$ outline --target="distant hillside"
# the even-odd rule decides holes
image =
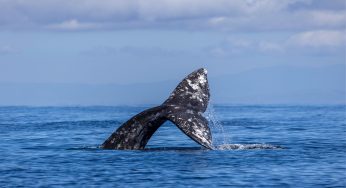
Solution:
[[[215,101],[218,103],[230,103],[271,104],[313,104],[346,103],[346,80],[345,65],[339,65],[312,69],[308,68],[294,68],[290,67],[282,68],[271,68],[251,70],[240,74],[228,75],[210,79],[210,86],[214,94]],[[333,75],[333,77],[329,77],[325,75]]]
[[[209,71],[209,79],[213,103],[240,104],[346,104],[346,96],[345,65],[336,65],[334,66],[322,67],[313,69],[304,67],[296,68],[289,67],[285,68],[276,68],[256,69],[242,73],[226,75],[215,77]],[[150,104],[159,104],[164,101],[179,82],[179,80],[161,82],[124,85],[111,84],[107,85],[69,84],[0,84],[0,105],[33,105],[37,106],[44,105],[127,105]],[[334,77],[326,77],[326,72],[333,73]]]

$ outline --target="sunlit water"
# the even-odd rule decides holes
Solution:
[[[141,151],[127,151],[105,150],[97,148],[120,124],[147,107],[0,107],[0,187],[36,187],[40,186],[45,187],[106,187],[110,186],[125,187],[214,187],[225,186],[242,187],[346,187],[346,106],[215,106],[206,112],[212,129],[215,151],[202,148],[191,140],[172,124],[167,122],[158,130],[148,144],[146,149]]]

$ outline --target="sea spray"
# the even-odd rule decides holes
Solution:
[[[216,112],[214,106],[210,103],[205,113],[206,119],[208,120],[209,126],[210,127],[213,139],[213,149],[216,150],[239,150],[260,149],[284,149],[284,147],[272,145],[270,144],[260,143],[262,144],[256,143],[248,144],[237,144],[233,143],[232,145],[231,141],[230,134],[226,132],[221,122],[220,122]]]
[[[220,145],[230,144],[230,135],[227,133],[225,131],[223,126],[217,117],[214,107],[212,104],[213,103],[209,103],[208,107],[205,113],[207,119],[209,123],[209,126],[211,129],[212,134],[213,138],[213,146],[216,148]]]

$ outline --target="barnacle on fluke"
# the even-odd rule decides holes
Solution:
[[[154,133],[164,122],[168,120],[172,122],[188,136],[199,144],[210,149],[212,148],[212,138],[210,130],[208,126],[208,121],[203,117],[203,113],[207,108],[210,96],[207,75],[207,69],[202,68],[193,72],[183,79],[171,94],[169,97],[162,105],[148,109],[134,116],[118,128],[101,146],[102,148],[109,149],[144,149],[149,140]]]

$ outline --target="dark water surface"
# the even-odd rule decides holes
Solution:
[[[206,114],[212,120],[213,134],[217,150],[206,150],[193,142],[171,123],[165,123],[155,134],[147,146],[147,150],[139,151],[118,151],[97,149],[99,145],[123,122],[147,107],[0,107],[0,187],[39,187],[108,187],[112,186],[125,187],[217,187],[221,186],[246,187],[346,187],[346,106],[215,106],[213,112]],[[216,116],[218,121],[223,125],[224,133],[216,120],[211,116]]]

